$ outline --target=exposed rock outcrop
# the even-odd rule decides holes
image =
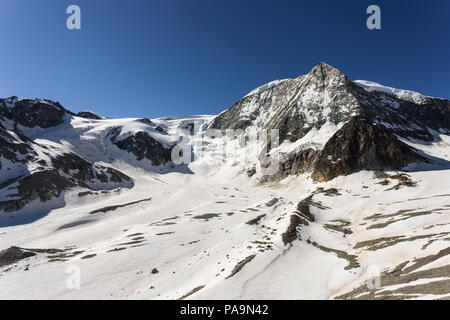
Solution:
[[[120,140],[117,138],[121,131],[121,128],[116,128],[107,135],[110,137],[112,143],[121,149],[134,154],[139,161],[145,158],[151,161],[153,165],[157,166],[165,164],[171,161],[171,154],[172,148],[168,147],[164,147],[164,145],[155,139],[150,136],[147,132],[141,131],[134,134],[124,139]]]
[[[131,178],[117,170],[102,166],[95,165],[85,160],[74,154],[69,153],[52,158],[52,167],[39,171],[33,172],[26,176],[10,180],[5,184],[0,186],[0,189],[7,187],[10,200],[0,201],[0,210],[7,212],[12,212],[22,209],[29,203],[35,200],[45,202],[58,197],[65,191],[78,186],[90,189],[109,189],[120,186],[131,187],[133,184]]]
[[[27,139],[20,135],[15,134],[14,136],[12,132],[9,132],[0,122],[0,158],[2,157],[10,161],[15,162],[20,162],[24,163],[31,159],[31,155],[34,153],[31,147],[26,143]],[[2,167],[1,160],[0,162],[0,170]]]
[[[260,182],[262,183],[278,181],[283,179],[290,175],[295,175],[302,174],[307,172],[311,172],[314,168],[314,166],[320,151],[310,148],[300,151],[293,157],[285,161],[279,163],[279,167],[277,172],[273,175],[266,175],[261,178]]]
[[[391,132],[381,125],[373,124],[368,120],[361,117],[355,117],[347,123],[337,132],[333,136],[325,145],[314,164],[314,168],[312,174],[312,178],[317,181],[328,181],[340,175],[347,175],[362,170],[398,170],[411,163],[428,161],[420,155],[412,148],[397,139]]]
[[[76,114],[79,118],[80,117],[88,119],[100,120],[104,118],[97,113],[87,110],[84,111],[79,112]]]
[[[13,264],[22,260],[36,255],[36,253],[27,250],[14,246],[10,247],[10,248],[0,251],[0,268],[6,266]]]
[[[354,117],[332,136],[321,150],[309,148],[298,152],[291,158],[279,164],[279,168],[276,174],[264,176],[260,179],[262,183],[282,180],[288,176],[311,172],[311,177],[316,181],[329,181],[338,176],[351,174],[363,170],[399,170],[411,163],[424,162],[430,162],[426,158],[418,154],[414,149],[402,142],[391,132],[383,126],[372,122],[360,116]]]
[[[63,191],[67,190],[72,187],[75,187],[75,184],[71,182],[66,178],[58,174],[57,170],[48,170],[44,171],[36,172],[22,178],[17,179],[18,186],[14,187],[9,187],[8,190],[17,190],[17,193],[11,195],[14,199],[0,202],[0,210],[7,212],[11,212],[19,210],[32,201],[38,199],[42,202],[48,201],[56,197],[59,197]]]
[[[61,106],[58,102],[54,102],[46,99],[24,99],[16,97],[12,97],[5,99],[0,99],[0,117],[12,120],[17,124],[27,127],[33,128],[37,126],[44,128],[51,128],[64,122],[64,116],[72,113]]]

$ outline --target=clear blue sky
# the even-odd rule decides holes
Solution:
[[[0,97],[18,96],[48,98],[60,102],[67,108],[75,112],[88,108],[110,117],[155,117],[165,115],[200,114],[215,114],[227,108],[252,89],[271,80],[297,76],[306,73],[318,62],[324,61],[338,68],[354,80],[361,79],[370,80],[392,86],[414,90],[430,95],[450,98],[450,0],[358,0],[310,0],[306,1],[296,0],[96,0],[0,0],[0,62],[1,66]],[[70,31],[66,29],[66,7],[71,4],[80,5],[82,12],[82,31]],[[371,31],[366,28],[366,8],[371,4],[380,5],[382,12],[382,31]]]

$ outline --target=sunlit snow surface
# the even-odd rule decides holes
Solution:
[[[16,265],[0,269],[0,299],[176,299],[186,297],[190,299],[328,299],[340,296],[363,284],[374,269],[385,271],[407,262],[412,266],[415,260],[433,255],[448,247],[450,234],[450,172],[446,164],[409,169],[410,178],[418,184],[414,187],[403,186],[396,190],[397,179],[387,179],[389,184],[365,171],[345,177],[339,177],[327,183],[315,183],[306,175],[287,178],[279,183],[263,186],[258,184],[259,173],[250,178],[245,173],[249,166],[256,164],[258,152],[251,144],[219,164],[214,157],[224,139],[204,139],[203,144],[204,157],[188,165],[188,171],[178,172],[167,166],[154,167],[149,160],[138,161],[131,155],[116,148],[105,136],[113,127],[122,127],[121,138],[139,131],[145,131],[166,145],[172,144],[186,121],[197,120],[202,128],[212,120],[213,116],[167,117],[152,120],[153,124],[143,122],[138,119],[92,120],[75,117],[67,118],[64,124],[45,130],[20,128],[38,143],[49,145],[55,144],[67,151],[73,151],[91,161],[106,163],[132,177],[135,182],[134,188],[80,196],[78,189],[64,195],[65,207],[50,210],[31,223],[20,224],[21,215],[8,214],[2,218],[0,232],[1,250],[15,245],[24,248],[67,249],[65,257],[45,253],[23,260]],[[337,189],[338,195],[314,194],[313,201],[320,204],[309,207],[316,220],[298,229],[300,239],[286,245],[281,240],[299,203],[320,187]],[[340,127],[327,123],[319,130],[311,130],[304,138],[293,143],[283,144],[276,150],[287,155],[304,147],[320,148]],[[430,155],[450,161],[450,137],[440,134],[438,141],[426,144],[416,141],[404,141]],[[449,254],[420,266],[419,272],[450,265]],[[80,270],[80,289],[68,289],[73,270]],[[421,284],[433,281],[447,281],[443,276],[430,276],[410,283]],[[115,205],[123,205],[114,210],[89,214],[93,211]],[[409,286],[404,284],[390,285],[383,289],[396,290]],[[427,294],[418,298],[443,298],[445,294]],[[252,256],[251,260],[233,274],[239,264]],[[251,219],[264,215],[256,224],[247,224]],[[34,203],[35,207],[44,210],[47,203]],[[199,131],[188,139],[201,139]],[[168,134],[155,130],[156,125],[162,127]],[[352,266],[349,257],[355,257],[357,264]],[[352,233],[342,232],[342,225]],[[247,162],[241,162],[244,153]],[[365,246],[370,239],[376,241]]]
[[[398,98],[403,99],[410,100],[416,103],[422,102],[425,98],[429,98],[429,97],[417,92],[403,89],[399,89],[386,86],[380,84],[375,82],[363,80],[355,80],[357,81],[352,81],[362,87],[369,92],[374,91],[384,92],[395,96]]]
[[[248,93],[245,97],[257,94],[261,94],[262,92],[266,91],[271,88],[280,84],[289,79],[284,79],[280,80],[275,80],[268,83],[264,84],[260,86]]]

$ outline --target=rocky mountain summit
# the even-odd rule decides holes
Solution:
[[[336,124],[348,122],[352,117],[361,116],[373,122],[384,125],[397,135],[425,140],[433,140],[433,136],[429,129],[445,133],[450,133],[450,101],[442,99],[422,96],[414,99],[385,91],[375,90],[351,81],[337,69],[322,62],[317,65],[307,74],[294,79],[287,79],[263,91],[258,91],[245,97],[214,119],[210,128],[223,129],[244,129],[250,126],[255,126],[266,129],[280,129],[280,140],[295,141],[303,137],[313,128],[320,129],[325,123],[330,122]]]

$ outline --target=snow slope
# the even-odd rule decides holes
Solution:
[[[215,175],[184,176],[179,173],[156,176],[142,172],[135,172],[136,188],[132,191],[123,191],[117,194],[89,196],[80,201],[76,195],[68,195],[66,208],[54,210],[47,216],[31,225],[2,228],[2,247],[16,245],[26,248],[70,248],[69,252],[79,253],[62,261],[49,262],[52,255],[40,255],[31,260],[25,260],[0,276],[0,298],[88,299],[94,298],[178,299],[196,288],[203,287],[189,298],[200,299],[327,299],[348,291],[361,283],[373,266],[385,271],[407,261],[435,254],[448,245],[449,223],[449,197],[448,172],[433,171],[410,174],[419,183],[418,187],[387,191],[388,186],[377,185],[369,172],[339,178],[327,184],[313,184],[309,179],[299,177],[283,186],[256,187],[240,176],[228,180],[229,172]],[[327,209],[312,209],[317,221],[299,229],[302,241],[296,241],[291,245],[284,245],[281,236],[288,228],[290,215],[294,212],[296,204],[319,187],[336,187],[342,195],[334,197],[319,195],[314,201],[320,201]],[[358,243],[392,236],[408,239],[418,236],[425,237],[412,241],[407,240],[371,252],[363,247],[355,249]],[[404,221],[392,222],[386,227],[374,229],[367,228],[378,222],[389,222],[398,209],[431,213],[409,217]],[[321,246],[356,256],[360,266],[345,271],[349,263],[347,259],[309,244],[306,240],[317,242]],[[66,287],[69,267],[81,268],[81,289],[71,290]],[[150,200],[108,212],[89,215],[88,212],[113,204],[123,204],[151,198]],[[337,221],[345,221],[352,234],[346,236],[341,232],[323,227],[328,224],[338,225]],[[232,277],[227,279],[239,262],[252,255],[257,256]],[[426,270],[449,263],[448,257],[444,257],[422,268]],[[265,213],[258,224],[249,226],[246,222]],[[375,214],[385,215],[375,220],[368,218]],[[268,207],[273,198],[279,199],[275,205]],[[151,274],[154,267],[160,272]]]
[[[384,92],[395,96],[401,99],[410,100],[414,102],[418,103],[422,102],[425,98],[429,98],[429,97],[417,92],[412,91],[403,89],[399,89],[386,86],[382,85],[378,83],[365,80],[355,80],[353,82],[359,85],[369,92],[375,91]]]
[[[112,165],[134,179],[135,187],[131,190],[121,189],[108,193],[95,193],[80,197],[76,190],[65,195],[65,207],[53,210],[34,223],[9,226],[4,220],[0,233],[2,248],[17,246],[24,248],[63,249],[60,253],[41,253],[2,269],[0,273],[0,299],[180,299],[325,299],[341,297],[362,284],[375,271],[392,270],[402,263],[413,265],[417,259],[429,257],[448,247],[450,232],[449,208],[450,190],[450,170],[444,167],[409,173],[416,186],[394,188],[399,181],[394,178],[376,178],[372,172],[362,172],[323,183],[315,183],[305,174],[270,185],[257,185],[254,179],[242,174],[242,167],[233,158],[219,166],[207,166],[206,158],[188,165],[193,174],[174,172],[161,173],[134,166],[133,162],[111,161]],[[104,136],[108,128],[120,125],[130,130],[143,129],[136,119],[114,120],[91,120],[72,118],[71,129],[63,126],[36,136],[41,143],[57,137],[67,145],[93,160],[109,148],[93,142]],[[288,229],[299,202],[313,194],[313,200],[310,210],[316,221],[297,227],[299,239],[287,244],[283,243],[283,235]],[[447,279],[434,271],[450,264],[446,255],[419,267],[426,275],[413,281],[425,287],[429,281],[439,282],[449,289]],[[381,281],[380,292],[388,289],[403,298],[440,298],[449,296],[438,292],[425,294],[423,290],[408,296],[402,293],[410,284],[386,282],[386,289]],[[442,134],[441,141],[422,146],[418,143],[413,145],[430,153],[450,161],[450,138]],[[173,133],[179,130],[186,118],[153,119],[152,122]],[[69,289],[67,285],[74,269],[80,271],[80,289]],[[318,188],[336,188],[337,194],[317,192]],[[201,121],[209,122],[211,117],[200,117]],[[122,206],[108,211],[113,204]],[[209,154],[216,149],[209,144]],[[260,217],[253,225],[247,222]],[[312,134],[311,139],[321,139]]]

